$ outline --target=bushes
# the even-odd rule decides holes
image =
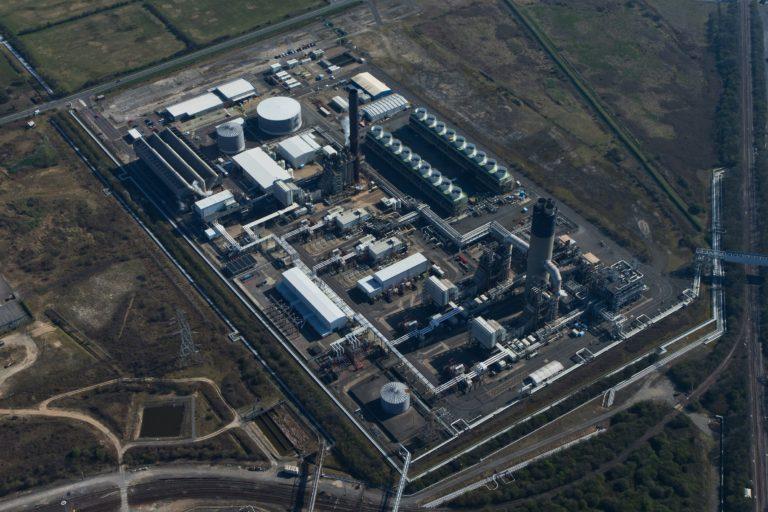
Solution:
[[[724,7],[718,6],[717,12],[711,15],[708,24],[708,38],[711,49],[716,59],[716,67],[722,81],[723,87],[716,111],[716,120],[715,141],[718,157],[721,164],[725,166],[734,166],[738,161],[740,134],[739,111],[739,98],[740,76],[738,60],[738,51],[739,47],[738,38],[739,31],[738,20],[738,7],[736,3],[731,3]]]
[[[507,510],[524,511],[542,511],[610,510],[623,511],[654,510],[703,510],[703,484],[699,468],[703,462],[703,455],[697,441],[695,427],[682,415],[669,422],[664,430],[629,454],[626,460],[610,468],[604,467],[595,475],[562,490],[551,497],[533,501],[516,502]],[[664,416],[669,409],[650,403],[642,403],[614,416],[610,428],[606,433],[573,448],[531,465],[515,474],[515,481],[490,493],[484,489],[462,496],[450,505],[456,507],[477,507],[493,504],[493,510],[504,510],[503,503],[535,496],[574,482],[611,461]],[[652,503],[655,508],[643,508],[644,503]]]

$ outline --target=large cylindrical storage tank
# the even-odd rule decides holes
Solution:
[[[407,411],[410,406],[410,390],[404,383],[394,381],[386,384],[380,389],[380,403],[384,412],[390,415],[398,415]]]
[[[245,150],[245,145],[244,130],[242,124],[234,122],[227,122],[217,127],[216,130],[218,147],[221,152],[228,155],[240,153]]]
[[[284,135],[294,132],[302,126],[301,105],[295,99],[287,97],[272,97],[262,101],[257,105],[258,126],[264,133],[277,136]]]

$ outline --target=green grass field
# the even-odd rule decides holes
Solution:
[[[152,63],[184,49],[184,45],[166,30],[162,23],[138,4],[128,6],[87,17],[23,36],[21,40],[35,58],[41,72],[54,79],[60,88],[67,91],[74,91],[88,83]]]
[[[33,28],[56,22],[119,3],[120,0],[10,0],[0,3],[0,19],[6,27],[16,33]]]
[[[198,44],[203,44],[216,39],[237,34],[274,23],[300,13],[326,5],[326,0],[282,0],[278,2],[271,0],[232,0],[225,2],[217,0],[152,0],[152,4],[176,27]]]

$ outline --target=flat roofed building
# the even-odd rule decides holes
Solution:
[[[393,254],[404,249],[405,245],[399,238],[392,236],[392,237],[372,243],[367,247],[367,255],[372,261],[377,262],[389,257]]]
[[[213,194],[194,203],[194,208],[199,217],[206,222],[216,217],[218,213],[228,210],[235,206],[237,202],[230,190],[226,190]]]
[[[339,307],[303,272],[298,268],[292,268],[282,273],[283,279],[278,286],[278,290],[283,296],[321,336],[326,336],[336,330],[343,328],[347,322],[347,318]]]
[[[256,89],[252,84],[243,78],[240,78],[218,86],[214,90],[223,99],[227,101],[234,102],[240,101],[256,95]]]
[[[277,149],[279,154],[295,168],[299,168],[315,160],[316,154],[321,148],[314,138],[311,133],[307,132],[291,137],[280,142]]]
[[[372,98],[377,99],[390,93],[391,89],[384,83],[370,73],[368,72],[363,72],[356,75],[351,78],[352,83]]]
[[[374,297],[388,289],[394,287],[411,278],[422,274],[428,270],[430,266],[430,262],[420,253],[415,253],[362,279],[357,282],[357,287],[370,298]]]
[[[334,219],[337,229],[343,232],[350,230],[371,218],[370,212],[365,207],[352,210],[344,210],[334,217]]]
[[[166,112],[172,119],[177,120],[189,118],[194,116],[223,106],[223,101],[215,94],[210,92],[170,106],[166,108]]]
[[[275,162],[269,155],[259,148],[254,148],[238,154],[233,157],[234,162],[241,168],[245,176],[262,191],[267,192],[277,180],[289,181],[293,178],[290,173]]]

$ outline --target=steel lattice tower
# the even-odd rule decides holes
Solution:
[[[191,329],[183,310],[177,308],[176,313],[181,340],[178,358],[179,364],[181,367],[185,367],[197,357],[198,349],[194,342]]]

